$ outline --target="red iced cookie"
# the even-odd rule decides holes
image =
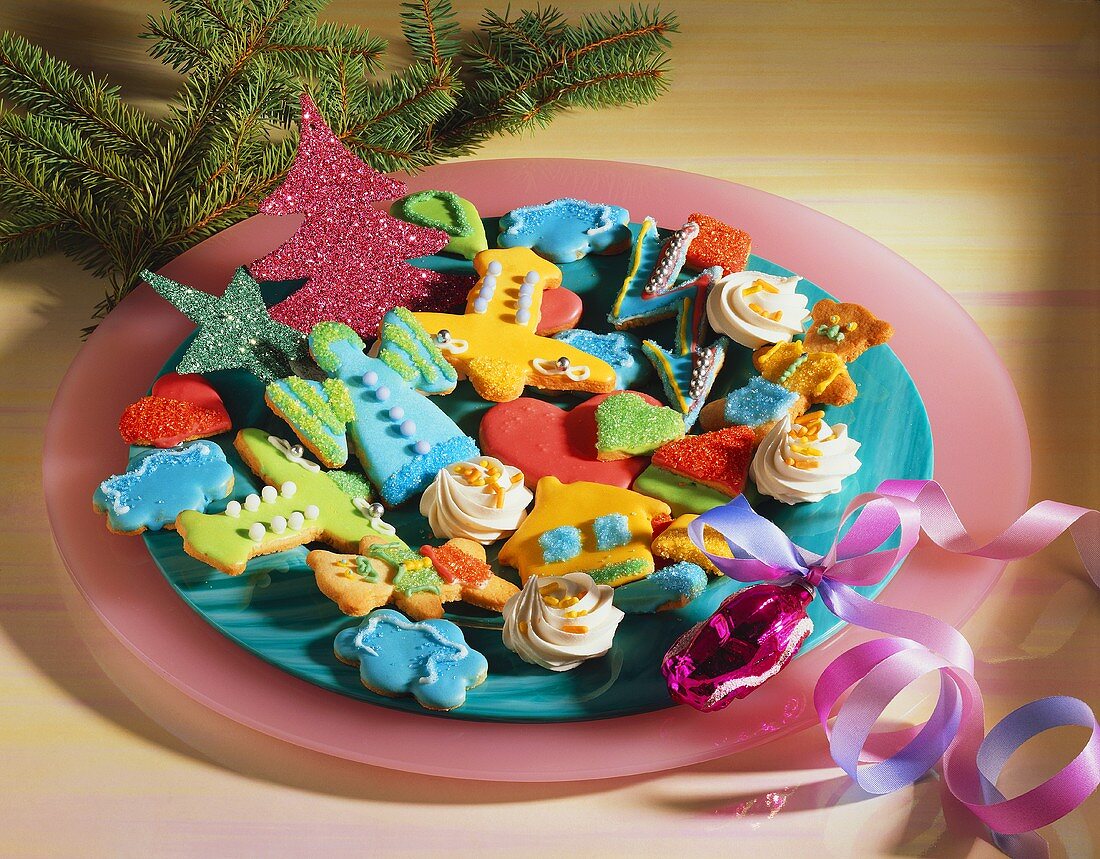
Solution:
[[[526,397],[495,405],[486,412],[480,426],[480,441],[482,451],[520,469],[524,474],[526,484],[533,489],[542,477],[553,475],[564,483],[587,481],[628,488],[648,463],[648,457],[641,456],[611,461],[598,461],[595,449],[595,409],[609,394],[602,394],[591,398],[569,411],[563,410],[541,400]],[[659,401],[638,392],[649,404],[660,405]]]
[[[581,299],[577,294],[563,287],[547,290],[543,294],[541,308],[541,314],[536,333],[542,336],[549,336],[575,327],[579,321],[583,308]]]
[[[755,434],[751,428],[742,426],[732,426],[717,431],[681,438],[665,444],[654,453],[652,459],[653,465],[703,484],[727,495],[736,496],[743,491],[749,465],[752,459]]]
[[[213,436],[231,429],[231,421],[220,397],[211,385],[200,375],[169,373],[154,382],[152,394],[127,407],[119,421],[119,432],[128,444],[168,448],[187,441]]]
[[[699,225],[700,230],[687,249],[686,262],[688,266],[700,271],[713,266],[720,266],[725,274],[742,271],[746,267],[751,248],[751,239],[748,233],[728,225],[711,216],[701,213],[692,213],[688,220]]]

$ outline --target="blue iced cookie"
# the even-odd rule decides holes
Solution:
[[[502,248],[527,247],[554,263],[566,263],[578,260],[590,253],[612,254],[624,251],[630,246],[632,237],[628,226],[630,214],[622,207],[563,197],[545,204],[515,208],[499,220],[498,246]]]
[[[94,493],[93,504],[96,511],[107,515],[109,531],[121,534],[138,534],[146,530],[154,531],[173,526],[179,513],[188,510],[203,511],[213,501],[226,497],[233,487],[233,471],[220,447],[209,441],[197,441],[185,446],[152,450],[135,459],[124,474],[112,476],[101,483]]]
[[[623,332],[615,332],[600,334],[582,329],[574,329],[557,333],[554,337],[582,351],[604,360],[614,369],[616,376],[616,389],[623,390],[635,388],[646,380],[652,372],[650,363],[644,356],[640,341],[633,335]]]
[[[707,584],[707,576],[703,569],[693,563],[682,561],[656,571],[647,577],[616,588],[613,598],[614,605],[624,612],[633,614],[650,613],[679,608],[689,603],[703,592]]]
[[[369,614],[359,626],[342,630],[335,638],[334,653],[340,661],[359,667],[361,683],[376,694],[392,697],[412,695],[422,707],[434,710],[451,710],[465,703],[467,690],[481,684],[487,676],[488,664],[484,656],[468,646],[459,627],[447,620],[411,621],[399,612],[387,609],[377,609]]]

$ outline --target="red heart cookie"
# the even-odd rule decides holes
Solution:
[[[654,453],[652,459],[653,465],[690,479],[733,497],[742,492],[753,453],[755,434],[752,428],[743,426],[733,426],[698,435],[684,437],[665,444]]]
[[[541,314],[536,333],[542,336],[549,336],[575,327],[581,316],[583,307],[581,298],[575,293],[563,287],[544,291],[541,307]]]
[[[609,394],[600,394],[567,411],[541,400],[522,398],[495,405],[484,414],[480,427],[480,442],[482,451],[520,469],[524,474],[526,484],[533,489],[543,476],[554,476],[564,483],[587,481],[628,488],[649,462],[647,457],[639,456],[611,461],[601,461],[596,458],[595,442],[596,438],[595,409]],[[658,400],[634,391],[649,404],[660,405]]]
[[[231,429],[231,421],[218,392],[199,374],[178,374],[173,372],[163,376],[154,383],[151,395],[143,398],[127,407],[119,422],[119,433],[128,444],[166,448],[188,441],[213,436]]]

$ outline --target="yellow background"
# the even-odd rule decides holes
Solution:
[[[665,775],[576,785],[487,785],[415,777],[334,761],[253,734],[187,700],[136,662],[88,612],[52,550],[39,481],[42,427],[56,386],[79,347],[79,333],[98,294],[98,284],[60,256],[0,268],[0,456],[5,470],[4,525],[0,532],[0,790],[0,854],[17,855],[261,854],[416,849],[520,854],[667,853],[710,849],[790,855],[813,843],[832,855],[987,855],[994,851],[953,815],[947,830],[935,779],[893,796],[855,801],[846,795],[814,731],[747,754]],[[671,93],[642,109],[570,114],[534,136],[493,140],[480,152],[484,157],[569,156],[644,162],[735,180],[800,201],[859,229],[900,253],[954,295],[991,339],[1017,383],[1035,455],[1032,496],[1097,506],[1098,342],[1098,84],[1100,2],[878,1],[680,0]],[[1076,694],[1097,707],[1100,598],[1087,583],[1067,539],[1037,559],[1016,563],[965,631],[974,645],[992,719],[1039,695]],[[136,103],[158,105],[171,95],[175,79],[146,57],[136,35],[158,4],[112,0],[7,0],[0,9],[0,26],[18,30],[82,67],[108,73]],[[1023,754],[1005,777],[1009,792],[1028,787],[1075,751],[1081,735],[1068,731]],[[1047,832],[1056,854],[1086,854],[1100,836],[1100,804],[1095,800]],[[396,2],[332,2],[327,14],[397,40]],[[459,0],[464,25],[474,25],[481,6]],[[572,16],[603,4],[563,2]],[[988,420],[1001,420],[998,403],[989,402]]]

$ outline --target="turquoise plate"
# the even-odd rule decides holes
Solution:
[[[447,616],[463,627],[469,643],[489,659],[487,681],[469,692],[465,705],[441,717],[495,721],[552,722],[613,717],[655,710],[671,705],[658,664],[671,642],[689,626],[707,617],[739,585],[719,577],[692,604],[671,613],[628,616],[619,627],[612,651],[569,672],[553,673],[523,662],[501,644],[501,618],[455,602]],[[201,617],[240,646],[293,675],[330,690],[394,709],[424,712],[412,699],[380,697],[361,686],[356,669],[336,661],[331,648],[336,634],[352,622],[317,590],[302,548],[254,559],[242,576],[228,577],[187,556],[175,531],[144,534],[149,551],[170,584]],[[932,438],[926,412],[912,379],[887,345],[869,351],[849,368],[861,394],[852,406],[827,410],[827,420],[847,423],[851,437],[861,442],[862,469],[846,481],[842,492],[817,503],[792,506],[752,497],[756,509],[779,525],[795,543],[821,554],[827,549],[838,519],[849,500],[888,478],[929,478],[932,473]],[[608,331],[606,316],[626,269],[628,254],[591,257],[561,266],[565,285],[585,299],[581,328]],[[292,441],[292,432],[264,406],[262,385],[248,373],[234,371],[209,374],[225,401],[235,428],[258,426]],[[476,440],[480,415],[489,407],[464,381],[452,395],[435,400]],[[414,501],[386,515],[405,541],[414,546],[434,538]],[[733,344],[715,390],[719,394],[744,384],[752,372],[750,352]],[[808,609],[816,627],[801,651],[809,651],[843,626],[816,599]],[[239,500],[260,487],[233,449],[231,433],[217,438],[237,472],[233,496]],[[473,272],[468,261],[435,255],[415,262],[440,271]],[[298,283],[268,283],[262,287],[270,305],[294,290]],[[664,323],[644,329],[647,337],[671,344],[671,324]],[[751,269],[788,276],[789,270],[754,256]],[[830,295],[803,279],[798,288],[814,301]],[[189,340],[171,356],[161,373],[174,369]],[[562,408],[580,401],[570,395],[549,400]],[[656,381],[641,389],[663,399]],[[872,598],[885,584],[857,590]],[[486,220],[487,235],[496,236],[496,221]],[[225,501],[210,507],[220,512]]]

